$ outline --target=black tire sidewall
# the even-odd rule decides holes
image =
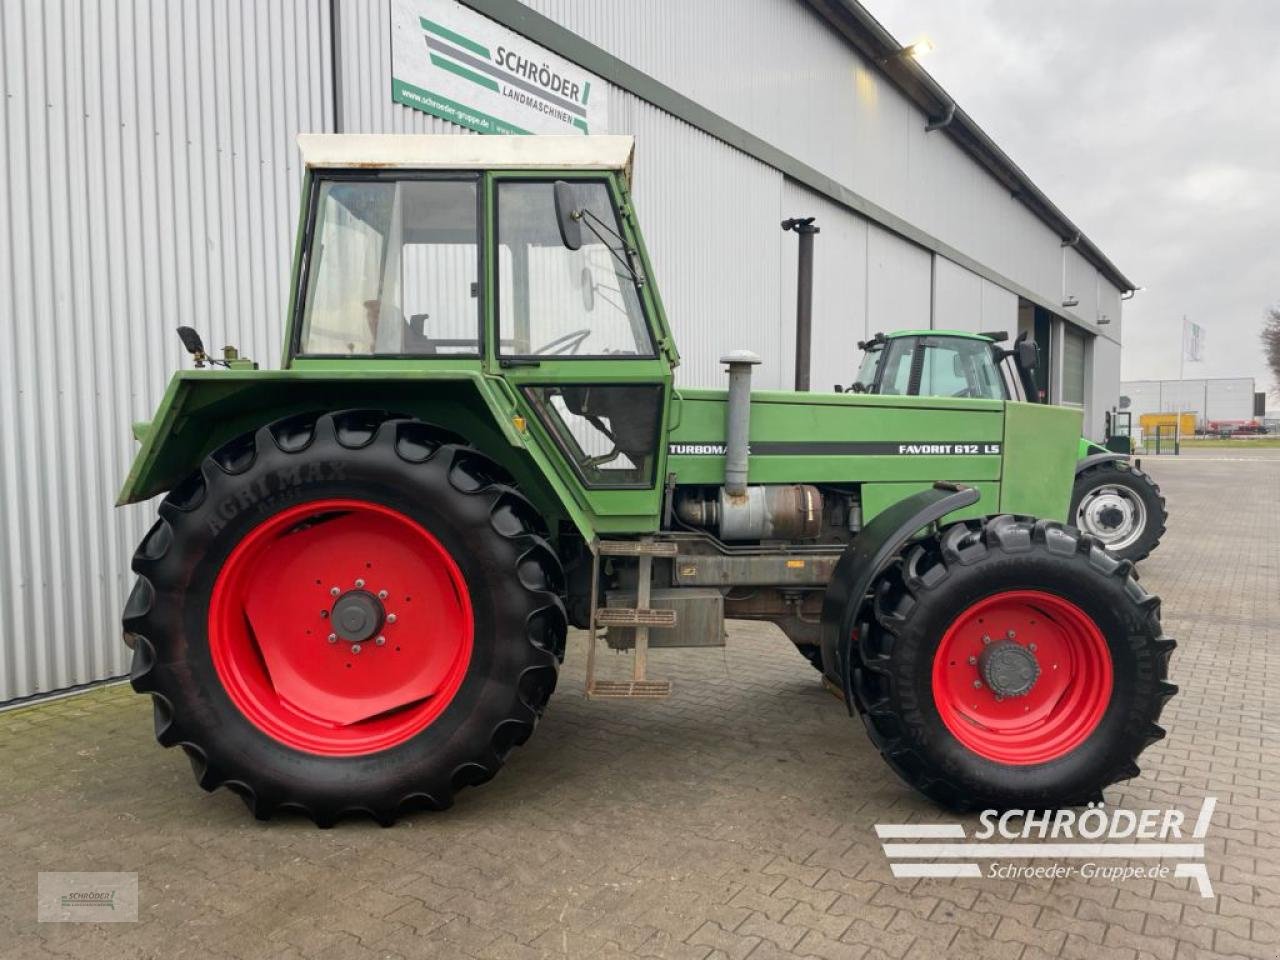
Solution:
[[[1147,641],[1151,634],[1147,614],[1128,593],[1123,579],[1091,570],[1088,554],[1080,552],[1071,557],[1051,556],[1042,551],[1012,554],[993,546],[972,563],[952,565],[946,577],[933,587],[916,591],[910,613],[885,645],[891,648],[889,708],[899,719],[904,743],[935,779],[945,782],[948,797],[966,797],[968,805],[1008,806],[1084,802],[1097,794],[1101,784],[1113,782],[1145,745],[1144,737],[1159,708],[1158,672]],[[1112,694],[1102,718],[1086,740],[1067,755],[1045,763],[1023,765],[999,764],[971,751],[952,734],[937,710],[933,689],[933,662],[942,638],[960,613],[983,599],[1012,590],[1034,590],[1054,594],[1074,604],[1097,625],[1106,641],[1112,665]]]
[[[358,795],[378,809],[420,793],[436,805],[447,805],[459,779],[474,783],[491,776],[502,757],[495,755],[495,737],[504,724],[534,725],[536,706],[523,701],[520,685],[527,671],[556,670],[554,656],[527,642],[528,620],[542,608],[559,604],[553,594],[523,586],[516,577],[524,554],[537,547],[529,537],[509,538],[497,534],[489,519],[500,492],[464,492],[456,485],[459,462],[476,453],[452,444],[441,445],[425,462],[409,463],[396,452],[394,421],[385,421],[369,443],[352,449],[339,442],[323,417],[308,448],[294,453],[279,449],[266,429],[258,433],[253,463],[241,473],[229,473],[209,459],[202,467],[206,494],[193,508],[161,511],[173,529],[172,545],[151,576],[158,592],[149,635],[156,661],[155,691],[179,706],[177,721],[185,738],[203,753],[209,766],[231,782],[244,781],[263,802],[325,809]],[[354,499],[392,508],[415,521],[436,538],[458,566],[468,590],[473,617],[473,645],[465,676],[448,706],[428,727],[399,745],[374,753],[354,756],[323,756],[294,749],[262,731],[240,712],[224,688],[213,665],[208,642],[209,597],[230,552],[256,527],[287,508],[323,499]]]

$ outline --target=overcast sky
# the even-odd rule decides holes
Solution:
[[[1147,288],[1123,304],[1123,378],[1177,377],[1180,326],[1183,314],[1207,329],[1206,362],[1186,364],[1186,376],[1256,376],[1259,389],[1273,389],[1257,338],[1264,309],[1280,299],[1280,2],[1273,0],[1196,0],[861,0],[902,43],[927,35],[937,48],[920,62],[1031,178],[1135,284]]]

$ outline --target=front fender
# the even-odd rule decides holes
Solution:
[[[978,489],[937,482],[933,487],[901,500],[877,515],[862,529],[838,561],[824,596],[821,621],[821,646],[824,675],[841,687],[847,707],[852,715],[854,707],[851,685],[852,648],[857,620],[874,582],[916,533],[950,513],[971,506],[981,498]]]
[[[1088,455],[1077,461],[1074,473],[1078,476],[1087,469],[1100,464],[1119,461],[1129,461],[1130,455],[1108,451]]]

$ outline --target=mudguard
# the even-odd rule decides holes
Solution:
[[[873,518],[859,533],[838,561],[825,592],[821,620],[821,645],[823,672],[831,682],[839,685],[851,715],[854,711],[850,670],[856,620],[877,576],[886,569],[905,544],[918,532],[952,512],[972,505],[981,498],[978,489],[936,482],[933,487],[899,501]]]
[[[1131,459],[1130,455],[1111,451],[1090,455],[1078,460],[1075,469],[1075,473],[1078,477],[1083,471],[1099,464],[1116,461],[1127,461]]]

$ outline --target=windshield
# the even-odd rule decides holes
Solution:
[[[430,355],[479,356],[479,297],[478,197],[476,180],[417,179],[396,181],[326,180],[319,180],[298,349],[301,354],[329,356],[417,356]]]
[[[572,184],[576,209],[587,211],[584,221],[595,229],[583,229],[583,244],[577,251],[565,247],[557,223],[552,182],[502,181],[498,189],[498,292],[499,352],[504,355],[572,357],[613,356],[652,357],[655,352],[643,312],[639,289],[621,239],[623,231],[613,207],[606,182],[578,180]]]
[[[879,342],[868,347],[850,392],[861,393],[873,393],[876,368],[883,351],[883,345]]]

